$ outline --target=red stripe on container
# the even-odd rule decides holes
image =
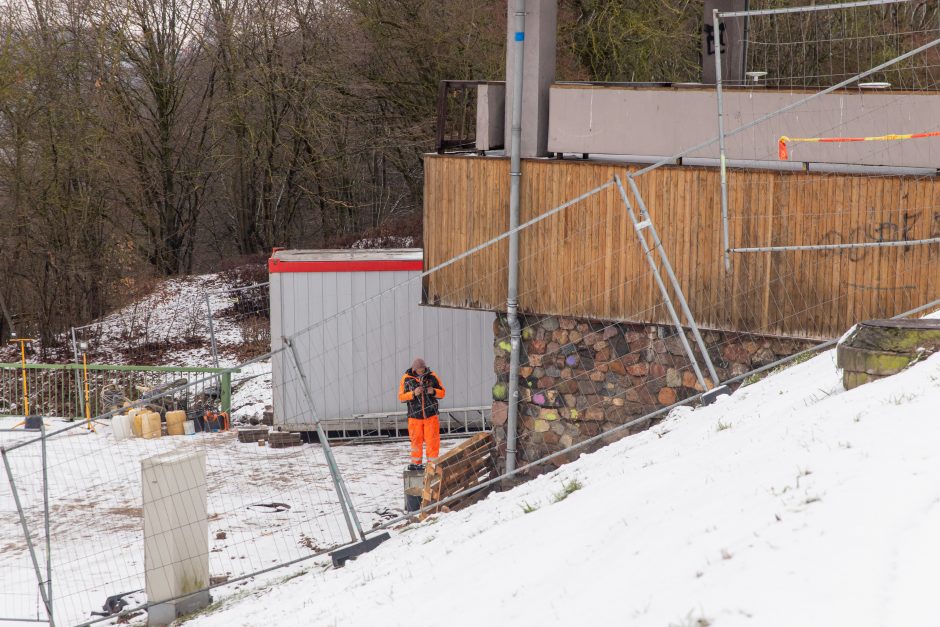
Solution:
[[[365,272],[388,271],[423,271],[423,262],[419,260],[400,260],[338,261],[286,261],[271,257],[268,262],[269,273],[299,273],[322,272]]]

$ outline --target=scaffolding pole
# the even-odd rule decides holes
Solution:
[[[716,77],[717,111],[721,202],[722,242],[724,266],[726,272],[730,272],[731,266],[729,250],[728,201],[727,176],[725,142],[723,112],[723,83],[721,61],[720,22],[718,9],[713,9],[713,18]]]
[[[864,248],[902,247],[940,243],[940,237],[924,239],[877,242],[864,242],[837,244],[795,245],[756,247],[743,247],[729,249],[733,253],[764,253],[773,252],[838,250]]]

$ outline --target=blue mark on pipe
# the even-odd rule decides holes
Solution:
[[[515,35],[515,41],[524,41],[524,32],[516,32]]]

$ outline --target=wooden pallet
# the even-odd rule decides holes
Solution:
[[[427,465],[422,494],[422,508],[426,507],[452,496],[462,493],[497,476],[496,451],[495,442],[491,433],[480,433],[469,438]],[[481,499],[488,494],[492,486],[487,487],[465,494],[443,505],[429,510],[424,516],[446,510],[455,510],[471,504]]]

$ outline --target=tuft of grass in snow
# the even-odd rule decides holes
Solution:
[[[799,355],[790,361],[782,364],[770,370],[752,374],[745,378],[742,382],[741,388],[758,382],[765,378],[779,373],[791,367],[807,361],[815,356],[817,353],[811,352]]]
[[[700,614],[697,615],[691,611],[678,622],[670,622],[668,627],[710,627],[713,623],[707,618]]]
[[[724,431],[722,430],[730,429],[732,425],[731,423],[727,423],[720,420],[719,420],[716,426],[716,431],[719,432]]]
[[[531,513],[539,509],[539,505],[537,504],[534,505],[524,501],[522,505],[520,506],[525,514]]]
[[[562,489],[553,495],[553,502],[557,503],[562,501],[570,495],[584,486],[579,480],[575,478],[563,483],[562,484]]]
[[[909,402],[917,397],[913,394],[900,394],[892,396],[889,400],[891,404],[899,406]]]
[[[750,375],[743,380],[741,386],[742,388],[756,383],[764,378],[765,373],[755,373]]]

